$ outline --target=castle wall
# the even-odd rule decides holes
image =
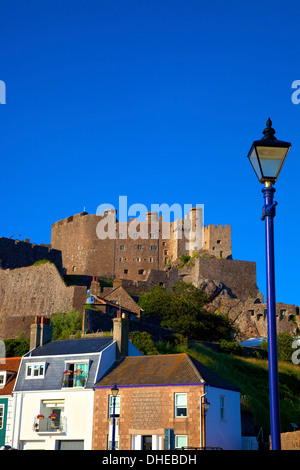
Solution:
[[[30,266],[40,260],[46,259],[52,262],[56,265],[60,272],[62,272],[62,256],[60,251],[53,249],[47,245],[39,245],[31,243],[27,241],[22,241],[1,237],[0,238],[0,266],[5,269],[13,269],[26,266]]]
[[[226,258],[231,256],[231,239],[230,226],[210,226],[203,230],[201,209],[194,207],[184,219],[179,219],[173,222],[164,222],[162,216],[158,217],[158,213],[154,212],[147,213],[145,222],[133,218],[128,222],[120,222],[116,221],[115,232],[111,233],[111,238],[99,238],[97,231],[105,220],[106,214],[100,215],[90,215],[85,212],[72,216],[52,224],[51,247],[62,251],[62,262],[67,274],[77,274],[100,277],[107,277],[142,281],[146,280],[151,270],[163,270],[183,255],[192,255],[195,250],[200,250],[205,240],[206,249],[216,255]],[[189,243],[185,229],[189,221],[192,234],[197,234],[196,238],[191,235]],[[116,212],[107,211],[115,221]]]
[[[0,270],[0,339],[13,338],[17,337],[22,330],[29,337],[30,326],[34,321],[35,315],[50,316],[58,312],[65,313],[73,308],[81,312],[83,311],[83,306],[86,300],[86,288],[82,286],[73,286],[67,287],[61,277],[56,267],[51,262],[43,265],[19,268],[12,270]]]
[[[228,225],[223,226],[221,225],[209,225],[206,227],[204,227],[204,239],[203,250],[209,251],[209,254],[213,255],[219,258],[227,259],[232,257],[231,234],[231,227]]]
[[[203,282],[211,279],[216,285],[223,284],[231,290],[232,295],[240,299],[245,299],[249,297],[249,295],[256,296],[258,291],[256,283],[256,263],[252,262],[228,259],[205,258],[200,256],[194,259],[190,266],[183,269],[178,269],[178,275],[186,282],[193,283],[196,287],[200,287]]]

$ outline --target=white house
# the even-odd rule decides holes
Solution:
[[[52,328],[47,321],[41,321],[39,316],[31,331],[31,341],[34,346],[22,359],[14,389],[14,423],[11,446],[15,448],[25,450],[50,450],[79,449],[90,450],[92,445],[92,431],[94,400],[93,386],[105,373],[120,355],[138,355],[142,354],[128,340],[128,330],[126,335],[121,334],[124,319],[114,319],[114,332],[113,337],[93,337],[60,341],[51,341]]]

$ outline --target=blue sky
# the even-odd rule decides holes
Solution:
[[[6,104],[0,106],[1,200],[0,236],[28,239],[36,243],[50,243],[51,223],[86,209],[90,213],[96,213],[98,205],[108,203],[118,206],[119,195],[127,195],[129,205],[138,202],[150,207],[153,203],[205,204],[204,224],[231,224],[233,258],[256,262],[258,288],[265,295],[265,262],[264,223],[260,220],[263,203],[261,187],[246,157],[253,140],[261,138],[267,118],[271,117],[278,138],[292,142],[292,147],[276,185],[277,214],[275,220],[276,277],[277,301],[300,305],[299,276],[299,248],[300,215],[297,190],[300,171],[300,106],[292,103],[292,82],[300,79],[299,59],[300,55],[299,1],[270,1],[136,0],[50,1],[0,0],[1,16],[0,43],[0,79],[6,83]]]

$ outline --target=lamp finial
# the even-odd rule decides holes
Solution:
[[[264,135],[263,140],[267,139],[276,140],[277,140],[275,136],[274,137],[275,131],[272,127],[272,122],[270,118],[271,117],[269,117],[266,123],[267,127],[264,129],[263,133]]]

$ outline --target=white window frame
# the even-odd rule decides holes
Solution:
[[[181,449],[183,447],[188,447],[188,442],[187,435],[175,435],[175,449]],[[180,445],[179,447],[178,443],[178,439],[181,438],[185,438],[185,445]]]
[[[112,419],[113,417],[113,395],[109,395],[108,411],[108,415],[109,419]],[[120,395],[117,395],[116,397],[115,410],[115,418],[119,418],[120,416]]]
[[[7,375],[6,371],[1,371],[0,374],[0,388],[4,388],[6,384],[6,381]]]
[[[33,363],[35,362],[31,362],[26,364],[26,374],[25,379],[29,379],[30,380],[35,379],[39,379],[44,378],[45,374],[46,363],[45,362],[41,362]],[[34,375],[34,370],[38,370],[38,374],[36,375]],[[29,375],[29,369],[31,369],[31,373]],[[42,374],[41,372],[42,369]]]
[[[4,429],[3,428],[4,421],[5,411],[5,404],[0,404],[0,430]],[[1,412],[2,409],[2,414]]]
[[[181,392],[183,393],[175,393],[174,400],[174,413],[176,418],[187,418],[187,393],[185,392]],[[177,405],[177,397],[179,397],[180,396],[185,396],[186,398],[186,404],[185,406],[181,406]],[[186,410],[186,414],[183,416],[178,414],[178,409],[181,408],[185,408]]]

